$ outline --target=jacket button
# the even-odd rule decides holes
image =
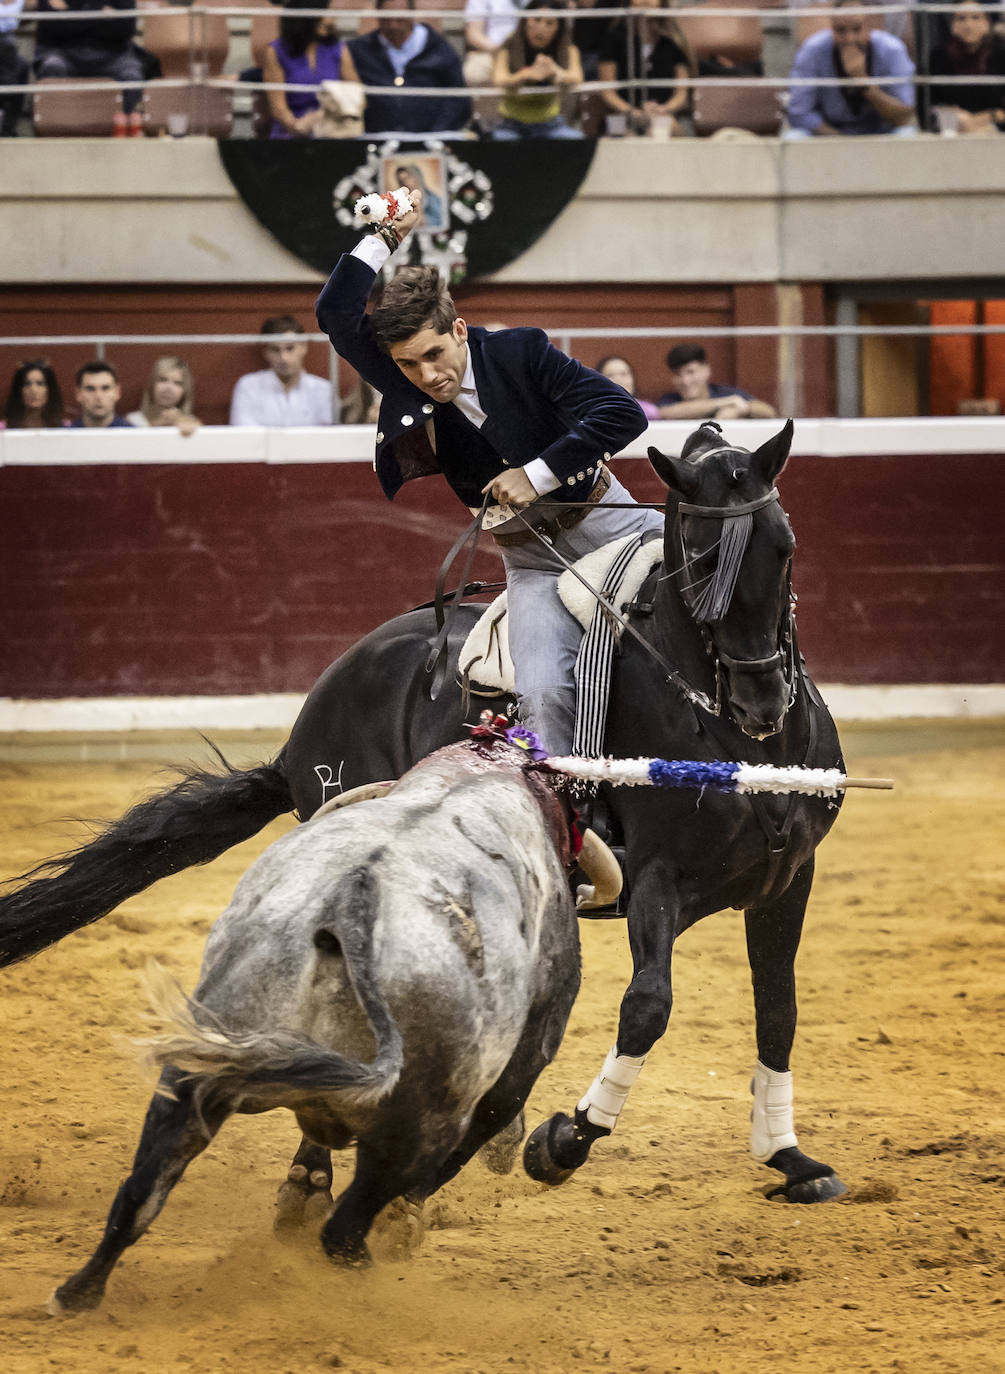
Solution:
[[[425,403],[422,408],[423,413],[427,415],[432,414],[434,410],[434,406],[430,403]]]
[[[610,461],[612,456],[610,452],[604,452],[604,461]]]
[[[568,485],[575,485],[577,479],[573,476],[569,476],[566,480]]]
[[[581,481],[585,480],[585,474],[582,470],[577,475],[577,481]]]
[[[412,415],[406,415],[401,417],[401,424],[404,426],[411,426],[414,422]]]
[[[381,431],[376,434],[376,443],[379,444],[383,443],[385,436]]]
[[[592,466],[587,468],[587,473],[592,475],[596,469]]]

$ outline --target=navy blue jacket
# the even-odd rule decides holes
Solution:
[[[369,93],[364,113],[365,133],[395,132],[444,132],[463,128],[471,116],[471,102],[467,96],[384,96]],[[404,87],[466,89],[460,59],[450,44],[440,33],[430,29],[424,49],[406,65],[403,80]],[[363,86],[396,87],[396,75],[377,30],[349,41],[348,45],[357,74]]]
[[[488,417],[480,432],[507,466],[517,467],[541,457],[561,483],[546,499],[584,500],[594,484],[599,463],[612,457],[646,429],[647,420],[634,398],[623,388],[554,348],[540,328],[516,328],[492,332],[472,326],[467,333],[479,402]],[[375,277],[373,269],[356,257],[343,254],[316,303],[317,319],[338,353],[382,395],[374,466],[385,494],[392,499],[405,481],[442,471],[427,437],[426,422],[434,417],[439,406],[404,376],[397,364],[375,344],[366,305]]]

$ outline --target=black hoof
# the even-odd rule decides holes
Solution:
[[[52,1293],[46,1305],[49,1315],[56,1317],[65,1317],[96,1309],[100,1304],[104,1295],[104,1287],[88,1286],[74,1289],[72,1280],[70,1280]]]
[[[525,1171],[533,1180],[553,1186],[562,1184],[585,1163],[594,1140],[610,1132],[572,1119],[560,1112],[534,1130],[526,1143],[523,1159]]]
[[[808,1204],[830,1201],[847,1193],[847,1187],[834,1173],[826,1176],[796,1181],[785,1186],[784,1191],[786,1199],[789,1203]]]

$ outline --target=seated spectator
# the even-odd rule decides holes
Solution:
[[[69,424],[65,417],[59,382],[52,367],[43,360],[33,360],[19,364],[13,375],[0,424],[0,428],[14,429],[63,427]]]
[[[378,418],[382,395],[366,381],[359,379],[358,383],[351,393],[341,401],[340,420],[342,424],[376,424]]]
[[[269,44],[264,54],[263,77],[265,82],[320,86],[323,81],[357,80],[347,45],[338,40],[335,16],[318,17],[296,13],[299,9],[321,9],[316,0],[286,0],[278,37]],[[268,137],[275,139],[311,137],[324,115],[318,97],[314,92],[269,90],[267,94],[269,109],[274,120]]]
[[[915,68],[903,41],[874,26],[872,17],[854,13],[832,15],[830,28],[813,33],[797,51],[791,74],[793,78],[872,78],[872,84],[839,86],[793,86],[790,90],[785,138],[844,135],[905,134],[914,133],[914,91],[911,81]],[[857,6],[861,0],[835,0],[835,7]]]
[[[122,394],[117,371],[113,365],[102,360],[95,360],[80,367],[76,374],[76,400],[80,410],[79,416],[71,422],[71,427],[100,427],[105,428],[132,427],[129,421],[118,415],[116,409]]]
[[[682,344],[670,350],[665,358],[676,389],[661,396],[657,402],[661,419],[692,419],[713,418],[719,421],[738,418],[771,418],[777,413],[771,406],[737,387],[730,387],[710,382],[710,368],[704,348],[698,345]]]
[[[536,91],[535,87],[570,87],[582,84],[583,74],[578,50],[571,40],[571,22],[548,15],[535,15],[533,10],[566,10],[566,0],[528,0],[515,31],[495,56],[494,83],[506,92],[499,103],[500,122],[491,135],[497,140],[512,141],[524,138],[583,139],[583,132],[569,125],[561,114],[559,93],[552,91]]]
[[[973,76],[1005,76],[1005,42],[992,29],[991,18],[986,9],[975,0],[956,0],[948,38],[930,53],[929,69],[932,76],[956,76],[961,78],[960,85],[934,85],[929,89],[936,130],[946,128],[962,133],[971,133],[993,129],[1005,130],[1005,85],[968,84],[966,78]]]
[[[585,79],[589,81],[598,79],[598,68],[600,52],[608,31],[615,20],[605,15],[594,15],[590,12],[595,9],[603,10],[626,6],[629,0],[617,0],[617,4],[612,4],[605,0],[568,0],[576,16],[573,20],[573,41],[579,51]]]
[[[83,17],[79,20],[38,22],[35,68],[37,78],[82,77],[101,77],[126,84],[140,82],[144,77],[143,58],[132,42],[136,32],[136,19],[130,15],[115,20],[92,17],[110,11],[136,9],[135,0],[36,0],[38,14],[80,11]],[[123,108],[127,115],[132,113],[142,98],[141,89],[127,89],[123,94]],[[135,127],[139,131],[139,116],[136,112]]]
[[[444,35],[407,17],[380,17],[376,31],[349,40],[347,45],[357,77],[366,87],[385,87],[396,90],[411,87],[451,90],[466,89],[460,59]],[[365,114],[365,130],[367,134],[381,133],[422,134],[461,130],[471,117],[471,101],[465,96],[382,96],[369,93]],[[414,9],[414,0],[375,0],[375,8]]]
[[[648,420],[660,419],[660,408],[654,403],[640,398],[636,395],[634,371],[628,361],[619,355],[608,355],[600,359],[595,366],[595,370],[622,387],[635,398]]]
[[[598,79],[605,82],[626,81],[630,75],[654,81],[685,80],[695,74],[695,65],[686,39],[678,24],[668,15],[656,18],[647,17],[640,21],[615,20],[608,29],[599,54]],[[628,131],[640,134],[648,132],[653,115],[671,116],[671,133],[689,132],[680,122],[690,111],[691,87],[660,86],[605,90],[600,94],[608,112],[626,115]],[[654,0],[631,0],[631,9],[649,9]]]
[[[156,359],[143,392],[140,409],[127,414],[126,420],[135,427],[162,427],[175,426],[187,437],[200,427],[201,423],[193,413],[193,383],[189,366],[178,357],[166,356]]]
[[[492,84],[495,55],[500,47],[515,32],[521,8],[517,0],[466,0],[464,33],[466,53],[463,65],[464,79],[469,86],[487,86]]]
[[[229,423],[235,426],[259,425],[276,427],[329,425],[333,423],[332,395],[329,380],[304,372],[308,344],[295,336],[304,334],[303,326],[290,315],[265,319],[260,332],[265,336],[283,336],[275,342],[264,345],[262,354],[269,365],[266,369],[243,375],[236,384],[232,396]]]
[[[27,65],[21,57],[14,39],[25,0],[0,0],[0,85],[26,84],[29,72]],[[0,95],[0,137],[16,136],[18,122],[24,106],[24,96],[19,94]]]

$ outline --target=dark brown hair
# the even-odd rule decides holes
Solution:
[[[559,18],[556,32],[546,47],[542,49],[532,47],[526,35],[526,15],[538,9],[553,10],[567,9],[566,0],[529,0],[521,9],[521,18],[514,32],[504,45],[508,58],[511,74],[533,64],[538,52],[552,57],[559,67],[567,68],[572,40],[572,25],[568,18]],[[557,15],[547,14],[541,18],[557,18]]]
[[[449,333],[457,316],[457,311],[447,286],[435,266],[417,265],[400,269],[385,287],[380,302],[373,310],[371,320],[375,340],[382,351],[389,352],[392,345],[410,338],[424,328],[430,327],[438,334]]]
[[[34,371],[41,372],[45,381],[48,393],[46,402],[41,411],[43,427],[55,428],[63,425],[64,413],[59,382],[51,365],[45,360],[30,360],[17,365],[3,412],[8,428],[23,428],[26,412],[23,399],[23,388],[30,373]]]

